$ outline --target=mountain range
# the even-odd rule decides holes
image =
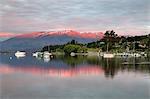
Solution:
[[[64,44],[72,40],[76,40],[77,42],[85,44],[86,43],[92,42],[97,40],[103,38],[103,33],[101,32],[79,32],[71,30],[66,30],[62,31],[47,31],[39,32],[35,32],[24,34],[18,35],[7,40],[0,42],[0,51],[18,51],[16,50],[23,51],[34,51],[40,49],[45,46],[48,45],[59,45]]]

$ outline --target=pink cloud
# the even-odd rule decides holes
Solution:
[[[12,33],[8,33],[0,32],[0,38],[5,38],[18,36],[19,34]]]

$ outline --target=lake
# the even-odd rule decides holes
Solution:
[[[120,58],[104,59],[100,57],[94,56],[77,56],[73,57],[67,56],[55,56],[49,60],[38,58],[32,57],[31,55],[21,58],[17,58],[13,55],[9,54],[1,54],[0,57],[0,99],[150,99],[150,65],[137,65],[136,63],[142,62],[146,62],[150,61],[150,59],[146,58]],[[124,62],[132,62],[133,64],[127,65],[123,65]]]

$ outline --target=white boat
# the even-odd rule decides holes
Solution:
[[[51,56],[53,54],[48,52],[48,51],[46,51],[42,54],[44,55],[48,55]]]
[[[40,52],[36,52],[32,54],[32,56],[37,57],[41,56],[43,54]]]
[[[38,57],[38,53],[36,52],[37,53],[33,53],[32,56],[37,57]]]
[[[104,53],[103,57],[106,58],[114,58],[115,55],[110,53]]]
[[[15,54],[15,55],[17,58],[24,57],[26,56],[26,52],[21,51],[23,52],[19,51],[17,51]]]
[[[75,56],[75,53],[73,52],[71,52],[70,56]]]
[[[50,56],[52,56],[52,53],[50,53],[47,51],[46,50],[43,54],[43,58],[45,62],[51,61],[50,60]]]
[[[45,58],[48,58],[53,54],[48,52],[48,51],[45,51],[43,54],[44,59]]]

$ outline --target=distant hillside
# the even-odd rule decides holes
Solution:
[[[103,38],[103,34],[102,32],[98,32],[94,33],[88,32],[81,33],[76,31],[68,30],[70,31],[59,31],[55,32],[57,31],[45,32],[35,32],[21,35],[14,37],[2,42],[0,42],[0,51],[15,51],[19,50],[28,51],[32,51],[40,49],[45,46],[48,45],[59,45],[64,44],[72,40],[73,39],[80,43],[87,43],[95,41],[99,39]]]

